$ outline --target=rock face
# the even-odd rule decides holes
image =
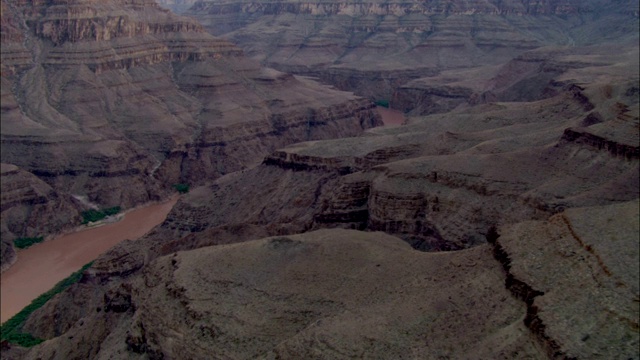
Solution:
[[[625,78],[637,64],[636,51],[630,51],[624,61],[611,63],[610,67],[600,64],[571,71],[554,80],[559,83],[569,79],[584,84],[582,76],[593,71],[602,71],[604,83],[597,82],[581,88],[567,84],[553,97],[533,102],[482,105],[416,120],[403,127],[375,129],[358,138],[300,143],[277,151],[265,158],[262,166],[219,181],[186,197],[169,217],[162,229],[170,231],[159,237],[179,238],[189,236],[183,246],[192,246],[196,238],[209,237],[209,231],[219,231],[240,222],[263,229],[259,234],[282,235],[326,227],[340,227],[384,231],[401,237],[423,250],[450,250],[466,248],[484,241],[486,230],[493,224],[545,218],[568,207],[600,205],[637,198],[638,107],[634,80]],[[591,176],[594,170],[601,176]],[[172,245],[168,249],[181,249]]]
[[[611,54],[608,48],[590,47],[590,61],[565,69],[550,80],[535,81],[535,71],[517,81],[501,75],[510,67],[494,69],[494,94],[508,94],[532,84],[555,83],[543,100],[482,103],[445,113],[411,118],[406,126],[370,129],[360,137],[300,142],[271,152],[259,166],[226,175],[183,196],[164,223],[141,240],[122,243],[98,259],[79,283],[56,297],[28,318],[22,329],[48,341],[23,353],[19,358],[206,358],[431,358],[565,358],[637,358],[639,303],[638,278],[640,218],[638,211],[640,162],[636,155],[639,141],[638,46]],[[579,54],[557,52],[555,62],[568,64]]]
[[[150,0],[94,1],[85,0],[40,2],[2,0],[2,83],[1,98],[2,129],[1,138],[2,162],[14,164],[36,176],[58,193],[85,197],[89,201],[103,207],[120,206],[124,208],[165,197],[176,183],[197,184],[258,163],[262,157],[275,149],[297,141],[357,135],[364,129],[381,124],[369,101],[312,81],[264,68],[244,57],[241,50],[229,42],[209,35],[195,21],[174,15]]]
[[[73,199],[57,192],[46,183],[27,171],[22,170],[14,165],[1,163],[0,181],[2,188],[0,203],[0,212],[2,219],[0,226],[0,234],[2,241],[2,267],[3,271],[16,261],[16,256],[13,246],[12,240],[19,237],[37,237],[59,232],[80,221],[79,211],[80,207]]]
[[[197,0],[158,0],[157,3],[161,6],[179,14],[184,12],[190,8]]]
[[[638,42],[638,2],[597,0],[583,1],[528,1],[468,0],[383,2],[374,0],[354,3],[339,1],[278,1],[234,0],[230,1],[200,1],[184,13],[199,20],[211,34],[222,35],[238,44],[252,57],[279,70],[316,76],[326,82],[371,98],[388,100],[395,97],[395,93],[409,81],[417,78],[437,76],[444,70],[465,69],[501,64],[529,50],[546,46],[567,46],[611,43]],[[458,89],[436,86],[426,92],[441,97],[458,97],[465,94]]]
[[[527,315],[524,322],[545,347],[548,354],[558,357],[575,358],[595,358],[615,354],[620,358],[638,357],[638,321],[640,313],[638,281],[638,238],[639,229],[637,200],[609,206],[571,209],[544,222],[526,222],[503,228],[495,243],[495,253],[502,263],[507,274],[506,286],[527,304]],[[540,264],[540,259],[545,259],[544,270]]]
[[[97,275],[87,272],[81,283],[55,298],[40,311],[39,321],[30,320],[26,326],[33,334],[55,338],[30,350],[23,358],[125,357],[130,358],[220,357],[255,358],[401,358],[409,352],[417,358],[465,357],[472,353],[485,358],[584,358],[599,357],[632,358],[637,355],[638,281],[638,214],[636,201],[610,206],[572,209],[544,221],[519,223],[499,229],[500,236],[488,234],[492,242],[463,251],[434,254],[414,251],[400,239],[381,233],[334,229],[180,252],[158,258],[135,275],[100,287]],[[43,314],[72,314],[71,323],[47,321]],[[621,227],[614,234],[605,232],[612,222]],[[621,263],[616,252],[623,251],[625,256]]]
[[[97,304],[103,311],[87,313],[82,326],[72,328],[66,334],[32,350],[26,358],[48,357],[54,347],[58,357],[73,357],[80,352],[90,358],[117,357],[188,358],[337,358],[401,358],[408,351],[419,357],[429,354],[456,356],[478,348],[489,348],[499,342],[496,353],[502,352],[505,359],[515,352],[539,358],[540,354],[521,323],[526,308],[502,286],[503,276],[499,264],[491,259],[491,248],[483,246],[464,253],[432,254],[415,252],[399,239],[384,234],[332,229],[287,237],[270,238],[239,244],[213,247],[161,257],[147,268],[144,275],[106,294]],[[471,340],[452,349],[442,339],[453,332]],[[468,317],[467,308],[493,308],[489,317]],[[98,326],[106,320],[117,326],[107,330]],[[506,326],[515,332],[507,336],[499,333]],[[436,285],[444,279],[450,284],[444,290]],[[106,344],[102,341],[109,332],[114,341]],[[88,289],[93,286],[86,282],[83,286]]]

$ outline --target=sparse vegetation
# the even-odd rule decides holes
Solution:
[[[89,222],[95,222],[103,219],[108,216],[115,215],[121,211],[121,207],[117,206],[100,210],[95,210],[93,209],[82,212],[83,224],[87,224]]]
[[[389,108],[389,100],[381,99],[382,100],[378,100],[374,103],[378,106],[385,107],[385,108]]]
[[[190,188],[188,184],[181,183],[179,184],[174,184],[173,187],[181,194],[183,194],[188,193]]]
[[[17,344],[24,347],[32,347],[44,341],[43,339],[35,338],[30,334],[21,332],[22,327],[27,318],[36,310],[41,307],[54,296],[80,280],[83,272],[91,266],[91,262],[82,267],[82,268],[56,284],[53,288],[38,297],[34,300],[17,314],[8,320],[0,326],[1,339]]]
[[[37,243],[43,242],[44,238],[45,237],[39,236],[41,237],[24,237],[18,238],[14,240],[14,244],[17,248],[21,249],[25,249]]]
[[[118,206],[110,208],[104,209],[103,208],[103,212],[108,216],[114,215],[120,212],[121,211],[121,207]]]

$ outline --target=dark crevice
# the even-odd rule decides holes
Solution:
[[[524,324],[530,331],[535,338],[543,347],[551,359],[562,359],[571,360],[577,358],[569,356],[562,351],[560,344],[546,333],[546,326],[539,316],[539,308],[534,303],[536,297],[544,295],[544,292],[534,289],[528,284],[516,278],[511,272],[511,260],[508,254],[498,240],[500,236],[495,225],[488,229],[486,239],[493,247],[493,254],[495,259],[501,264],[506,276],[505,283],[505,288],[510,291],[513,296],[521,301],[525,302],[527,309]]]
[[[339,175],[347,175],[356,172],[357,170],[349,166],[344,166],[333,169],[327,166],[321,165],[311,165],[299,162],[288,161],[286,160],[273,157],[267,157],[263,160],[263,164],[269,166],[275,166],[284,169],[296,171],[314,171],[318,170],[323,171],[330,171],[334,170],[338,172]]]

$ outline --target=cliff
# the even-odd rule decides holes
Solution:
[[[190,8],[197,0],[158,0],[157,3],[161,6],[170,10],[175,13],[180,14],[184,12]]]
[[[80,223],[79,205],[71,198],[57,192],[46,183],[30,173],[21,169],[14,165],[2,163],[1,168],[0,179],[2,186],[0,202],[0,212],[2,219],[0,226],[0,234],[2,241],[2,272],[16,261],[17,257],[13,247],[13,240],[19,237],[45,237],[52,233],[57,233]]]
[[[395,358],[411,352],[415,357],[442,356],[462,358],[474,353],[483,358],[631,358],[639,345],[637,287],[639,168],[638,158],[614,150],[639,142],[638,70],[635,46],[614,56],[591,49],[594,63],[569,69],[550,80],[556,85],[546,98],[529,101],[481,103],[444,113],[411,118],[406,126],[373,128],[358,137],[300,142],[273,151],[257,166],[222,176],[183,195],[163,224],[140,240],[123,242],[96,260],[80,282],[47,303],[26,321],[22,329],[48,341],[23,353],[19,358],[128,356],[135,357],[237,357],[300,358],[327,356],[334,358],[371,357]],[[605,147],[567,135],[579,130],[608,141]]]
[[[78,0],[69,2],[2,1],[2,106],[2,132],[0,144],[3,162],[14,164],[36,176],[59,194],[80,196],[100,207],[120,206],[125,208],[166,197],[176,183],[200,184],[227,173],[255,165],[262,157],[275,149],[297,141],[357,135],[365,129],[382,123],[371,102],[309,80],[266,69],[244,57],[241,50],[227,41],[211,36],[195,21],[174,15],[150,0],[95,1]]]
[[[156,234],[142,258],[150,258],[182,249],[249,239],[254,236],[291,234],[326,227],[379,230],[401,237],[420,249],[429,251],[462,249],[482,243],[487,229],[493,224],[509,223],[542,218],[571,207],[600,205],[637,198],[637,158],[608,150],[629,147],[638,139],[638,111],[634,80],[624,78],[634,66],[634,61],[589,67],[600,70],[609,68],[605,83],[584,84],[576,72],[563,74],[583,84],[582,90],[578,87],[566,86],[550,98],[529,102],[483,104],[422,118],[415,118],[407,125],[395,128],[378,128],[367,131],[364,136],[346,139],[303,142],[280,149],[265,157],[261,166],[221,178],[210,186],[194,190],[179,203]],[[585,126],[583,131],[606,136],[607,147],[599,147],[586,142],[568,140],[566,135],[576,126]],[[602,176],[591,176],[594,170]]]
[[[634,357],[638,344],[637,265],[640,258],[635,237],[639,228],[637,207],[634,201],[610,206],[572,209],[545,220],[518,223],[488,232],[490,242],[465,251],[427,253],[414,251],[402,240],[382,233],[335,229],[314,231],[298,235],[271,237],[237,244],[213,246],[165,255],[146,265],[145,270],[118,280],[112,278],[107,285],[90,269],[79,284],[50,301],[39,313],[40,321],[28,321],[29,332],[52,339],[18,356],[29,360],[49,356],[73,357],[79,355],[95,358],[117,354],[133,357],[257,357],[294,359],[328,355],[334,358],[368,357],[399,358],[408,351],[420,358],[434,354],[457,358],[472,354],[492,358],[529,357],[533,358]],[[53,313],[64,313],[71,322],[45,322]],[[621,261],[616,253],[617,249],[626,254]],[[620,225],[613,236],[611,225]]]
[[[632,1],[533,1],[455,0],[422,2],[416,1],[391,2],[373,1],[348,2],[334,1],[238,1],[198,1],[184,14],[198,20],[213,35],[222,35],[242,47],[249,56],[281,71],[314,76],[339,88],[372,98],[390,100],[396,91],[413,79],[434,76],[451,69],[465,70],[504,63],[529,50],[551,46],[578,46],[598,44],[637,44],[638,4]]]

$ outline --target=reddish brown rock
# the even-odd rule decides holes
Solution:
[[[2,1],[2,105],[2,134],[1,138],[2,162],[14,164],[36,176],[59,194],[81,197],[98,207],[129,207],[167,197],[173,184],[186,183],[192,186],[259,163],[263,156],[278,148],[298,141],[359,135],[364,129],[382,124],[370,101],[311,81],[263,67],[245,58],[239,48],[225,40],[211,36],[194,20],[174,15],[150,0],[95,1],[78,0],[67,2]]]
[[[526,222],[503,228],[495,244],[503,255],[501,259],[512,285],[511,291],[516,292],[524,287],[529,289],[530,297],[519,292],[518,296],[523,296],[528,308],[525,323],[544,346],[550,357],[593,358],[616,355],[621,358],[632,358],[637,355],[638,340],[638,318],[640,311],[638,300],[638,246],[637,235],[640,230],[637,201],[602,207],[572,209],[552,217],[546,222]]]
[[[63,231],[79,224],[81,219],[79,214],[81,207],[71,198],[57,192],[44,182],[32,174],[13,165],[2,163],[0,178],[2,188],[0,206],[0,212],[2,219],[0,223],[0,232],[2,239],[2,268],[3,272],[17,260],[13,245],[13,240],[20,237],[46,237],[50,234]]]
[[[473,68],[477,70],[488,65],[500,65],[529,50],[553,46],[637,43],[638,7],[634,1],[526,1],[468,0],[383,2],[374,0],[355,3],[340,1],[279,1],[236,0],[224,2],[204,1],[196,3],[183,14],[198,19],[211,34],[222,35],[242,47],[248,55],[271,67],[284,71],[315,76],[342,89],[375,99],[391,100],[399,90],[405,97],[423,101],[415,106],[420,112],[449,110],[459,102],[455,99],[468,91],[468,87],[444,87],[441,83],[425,87],[407,83],[418,78],[438,76],[441,72],[453,69],[466,72]],[[412,104],[403,100],[399,109],[404,109]],[[519,95],[534,96],[536,91],[524,92]],[[170,5],[174,0],[160,0]]]
[[[308,141],[273,150],[258,166],[223,175],[185,195],[160,226],[139,241],[124,242],[97,260],[79,283],[56,297],[26,320],[25,330],[49,340],[22,355],[28,359],[55,357],[242,358],[447,358],[627,358],[637,356],[638,277],[638,157],[620,155],[610,149],[638,144],[638,46],[634,44],[611,53],[611,47],[544,49],[526,54],[487,76],[490,87],[472,88],[483,100],[461,105],[451,112],[410,118],[405,126],[372,129],[357,137],[324,141],[305,131]],[[220,87],[237,98],[245,79],[221,77],[219,69],[177,66],[175,74],[197,99]],[[165,154],[168,163],[156,171],[179,179],[180,173],[167,164],[189,164],[197,175],[242,163],[246,158],[217,161],[201,148],[185,145],[185,149]],[[220,150],[217,134],[243,139],[233,146],[261,146],[252,121],[230,121],[222,128],[203,121],[198,143]],[[280,98],[270,98],[268,105],[292,116],[270,118],[275,136],[282,124],[307,131],[330,111],[308,111],[306,118]],[[241,98],[228,107],[203,107],[208,117],[220,110],[220,121],[244,119],[253,109]],[[269,71],[269,83],[287,83],[291,77]],[[532,94],[521,101],[511,97],[531,89]],[[441,85],[465,81],[441,76]],[[217,165],[198,168],[198,158]],[[446,48],[456,41],[436,37]],[[547,51],[552,54],[538,62],[538,55]],[[352,104],[368,109],[356,98]]]

